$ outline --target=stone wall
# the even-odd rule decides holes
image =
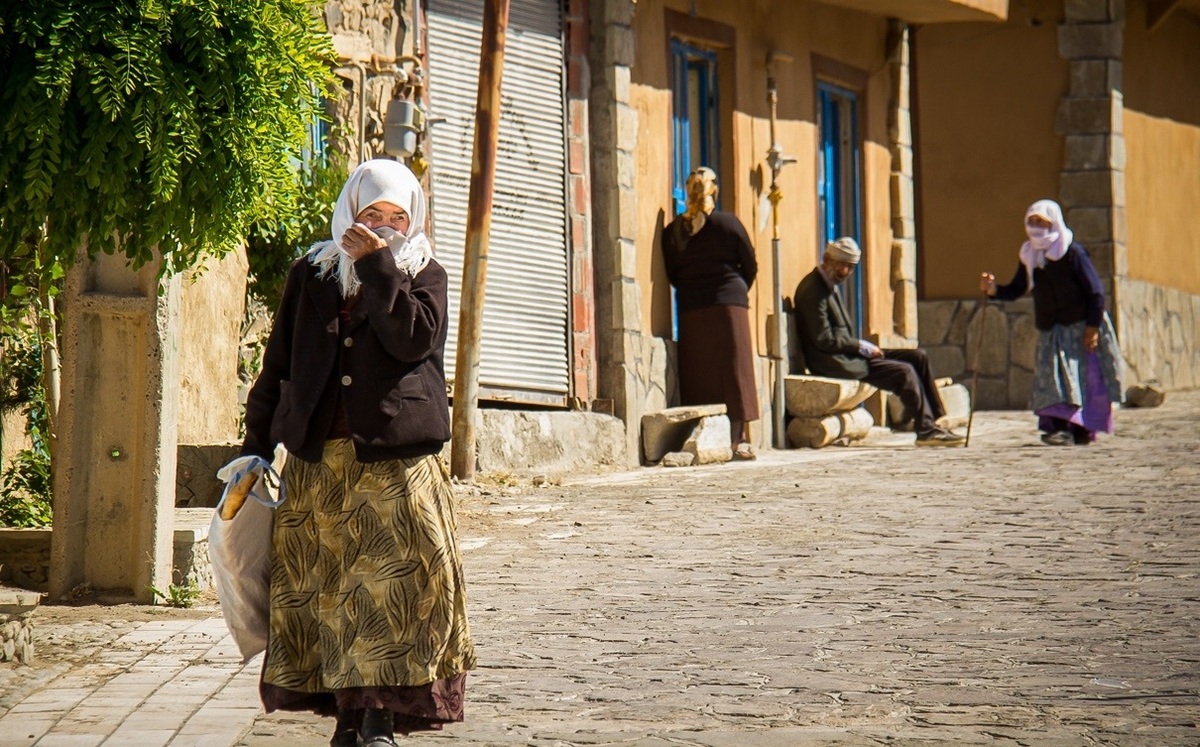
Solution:
[[[991,302],[984,304],[979,300],[952,300],[922,301],[918,304],[920,344],[927,352],[936,376],[951,378],[970,387],[976,368],[979,374],[973,405],[979,409],[1023,409],[1028,406],[1038,331],[1034,328],[1032,299],[1023,299],[1005,304]]]
[[[1124,278],[1117,287],[1118,332],[1127,363],[1126,385],[1155,383],[1167,390],[1200,388],[1200,295]]]
[[[408,29],[412,27],[411,4],[408,0],[331,0],[325,3],[325,21],[340,63],[336,71],[343,88],[342,94],[327,103],[333,125],[330,142],[332,148],[346,155],[351,166],[382,153],[386,108],[399,81],[393,61],[407,52]]]

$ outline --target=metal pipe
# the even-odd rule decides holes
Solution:
[[[787,358],[782,300],[781,251],[779,232],[779,212],[778,207],[782,194],[777,182],[778,175],[784,163],[776,136],[777,94],[775,79],[772,75],[768,80],[769,130],[771,144],[767,158],[771,173],[770,191],[768,196],[772,211],[772,240],[771,244],[772,276],[772,309],[775,338],[775,349],[770,351],[774,369],[773,386],[774,393],[773,422],[773,443],[775,448],[784,449],[787,445],[785,427],[785,365]]]
[[[480,349],[490,227],[501,107],[500,92],[510,0],[485,0],[483,17],[473,154],[466,223],[453,401],[451,471],[454,477],[466,481],[474,481],[476,454],[475,422],[478,409]]]

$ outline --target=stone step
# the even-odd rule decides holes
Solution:
[[[729,440],[729,425],[725,404],[678,407],[647,413],[642,416],[642,434],[643,454],[647,463],[658,463],[667,453],[682,451],[685,444],[702,420],[720,417],[724,422],[725,433],[724,437],[727,444]],[[717,423],[706,425],[706,430],[720,430]]]

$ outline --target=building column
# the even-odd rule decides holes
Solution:
[[[1123,132],[1122,53],[1125,12],[1125,0],[1065,0],[1065,21],[1058,29],[1059,55],[1069,62],[1070,85],[1059,106],[1056,129],[1065,139],[1065,153],[1059,195],[1067,223],[1077,239],[1087,247],[1102,281],[1115,324],[1119,325],[1120,284],[1127,276],[1125,206],[1125,146]]]
[[[890,19],[888,39],[888,65],[891,84],[888,120],[889,146],[891,157],[890,187],[892,236],[890,284],[894,295],[892,340],[882,341],[887,347],[914,347],[918,341],[917,284],[917,251],[915,218],[914,156],[911,117],[911,37],[909,24]]]
[[[178,349],[180,280],[176,277],[159,283],[156,265],[131,271],[123,256],[98,255],[94,260],[81,259],[68,275],[64,300],[61,413],[54,465],[53,521],[49,589],[52,598],[61,598],[81,585],[116,598],[152,604],[151,586],[165,591],[171,582],[177,441]]]
[[[611,401],[614,414],[626,423],[627,458],[631,464],[639,463],[640,421],[645,408],[642,344],[641,290],[636,279],[637,199],[634,182],[638,116],[629,100],[635,41],[632,26],[636,4],[631,0],[596,0],[591,3],[590,108],[593,230],[598,397]]]

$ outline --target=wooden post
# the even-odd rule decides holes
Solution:
[[[500,93],[506,33],[509,11],[509,0],[485,0],[484,5],[472,166],[468,200],[454,385],[451,455],[451,471],[454,477],[466,481],[474,480],[476,456],[475,422],[478,406],[480,347],[489,237],[500,113]]]

